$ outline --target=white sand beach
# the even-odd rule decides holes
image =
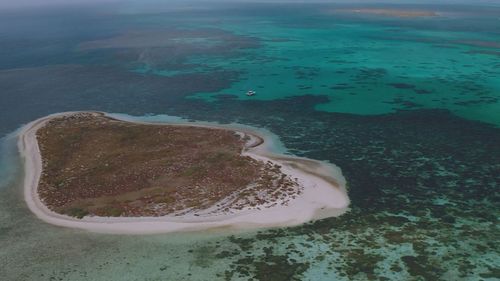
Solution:
[[[189,212],[182,215],[171,215],[159,217],[101,217],[87,216],[80,219],[56,213],[47,208],[40,199],[37,189],[42,170],[42,161],[40,151],[36,137],[37,130],[45,125],[50,119],[61,116],[74,114],[78,112],[66,112],[47,116],[34,121],[23,127],[19,134],[18,145],[19,150],[24,160],[25,173],[24,184],[24,198],[30,210],[40,219],[48,223],[58,226],[76,228],[95,232],[121,234],[146,234],[191,231],[200,231],[218,228],[249,229],[265,227],[275,227],[292,226],[323,218],[341,215],[348,210],[349,200],[346,190],[346,182],[339,168],[332,164],[304,158],[287,156],[273,153],[271,145],[273,139],[259,130],[245,126],[237,127],[229,125],[216,125],[198,124],[193,122],[182,124],[189,126],[200,126],[231,130],[250,137],[254,144],[245,149],[242,154],[261,161],[270,161],[280,165],[283,172],[293,178],[303,187],[302,192],[285,204],[277,204],[256,209],[245,209],[229,214],[213,212],[206,212],[200,216]],[[150,123],[142,121],[135,121],[128,118],[123,122]],[[108,117],[117,119],[116,115],[108,115],[104,113]]]

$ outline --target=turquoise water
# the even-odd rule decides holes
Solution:
[[[250,30],[249,34],[265,39],[264,46],[247,54],[247,59],[238,58],[216,61],[212,58],[197,58],[188,62],[238,70],[245,73],[240,81],[215,94],[234,94],[243,99],[249,98],[241,94],[248,89],[257,89],[258,95],[250,99],[269,100],[307,94],[328,96],[330,101],[317,106],[318,110],[359,114],[380,114],[393,112],[408,107],[405,102],[412,103],[411,107],[426,108],[445,108],[461,116],[498,124],[500,105],[498,99],[500,88],[498,64],[498,55],[476,54],[464,54],[476,48],[470,46],[454,43],[463,39],[500,41],[497,35],[492,38],[479,38],[473,33],[462,32],[424,31],[407,28],[394,28],[375,24],[333,23],[309,28],[272,27],[273,21],[259,21],[254,24],[243,23],[239,26],[231,26],[232,31],[239,33]],[[285,42],[274,42],[277,36],[281,36],[289,40]],[[213,97],[204,93],[196,96],[202,98]]]
[[[205,100],[213,100],[214,96],[222,94],[237,95],[239,99],[270,100],[307,94],[328,96],[329,102],[316,106],[317,110],[358,114],[383,114],[409,108],[443,108],[463,117],[500,125],[500,107],[499,94],[500,90],[498,53],[480,52],[492,49],[480,47],[483,42],[494,44],[498,51],[499,33],[482,33],[451,30],[434,30],[432,26],[428,28],[416,29],[412,24],[419,21],[426,21],[439,26],[454,14],[444,14],[445,19],[424,18],[404,21],[411,26],[400,26],[382,21],[362,23],[347,19],[339,19],[325,13],[319,13],[314,23],[302,26],[290,22],[307,20],[309,13],[299,15],[280,15],[272,17],[252,17],[222,21],[213,24],[201,23],[204,28],[220,28],[242,35],[260,38],[262,46],[235,57],[198,56],[187,59],[186,64],[201,65],[207,68],[221,68],[242,72],[239,81],[220,91],[192,95]],[[167,69],[155,68],[146,64],[137,69],[160,75],[176,75]],[[250,98],[243,94],[249,89],[255,89],[259,94]],[[189,23],[191,29],[201,25]],[[200,71],[196,68],[187,71]]]
[[[442,16],[435,18],[397,18],[331,13],[336,9],[356,6],[325,4],[168,4],[140,2],[0,11],[0,131],[1,139],[0,158],[0,280],[495,280],[499,280],[500,154],[500,59],[500,8],[495,6],[423,5],[415,7],[438,11]],[[27,122],[51,113],[73,110],[97,110],[132,115],[149,120],[161,120],[170,116],[205,122],[238,123],[264,128],[278,136],[289,153],[334,163],[341,167],[348,183],[352,210],[343,216],[294,227],[249,232],[178,234],[137,236],[97,234],[47,225],[33,216],[24,204],[21,191],[22,168],[13,132]],[[252,98],[244,95],[249,88],[258,91]]]

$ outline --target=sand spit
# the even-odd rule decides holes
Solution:
[[[79,219],[56,213],[47,208],[40,199],[37,189],[42,170],[42,161],[40,151],[36,137],[36,131],[53,118],[75,114],[79,112],[66,112],[47,116],[34,121],[23,127],[19,132],[18,145],[19,150],[24,160],[25,171],[24,188],[24,198],[29,208],[37,217],[46,222],[54,225],[82,229],[94,232],[122,234],[146,234],[189,231],[199,231],[218,228],[230,228],[239,229],[269,227],[277,227],[298,225],[312,220],[341,215],[347,211],[349,201],[345,187],[345,180],[339,168],[331,164],[304,158],[287,156],[273,153],[271,149],[273,138],[257,129],[245,126],[220,125],[189,123],[182,124],[176,123],[172,125],[200,126],[231,130],[243,135],[251,136],[250,145],[241,153],[261,161],[270,161],[282,166],[282,172],[296,179],[303,188],[303,192],[285,204],[278,204],[257,209],[240,210],[232,214],[220,214],[209,212],[204,215],[195,216],[188,212],[180,216],[170,215],[158,217],[97,217],[89,216]],[[124,121],[145,124],[160,124],[133,120],[133,118],[119,118],[115,114],[95,113],[102,114],[108,117]]]

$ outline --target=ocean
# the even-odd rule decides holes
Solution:
[[[500,5],[406,5],[177,2],[120,2],[96,5],[88,4],[0,10],[0,164],[0,280],[404,280],[498,280],[500,276],[499,221],[500,201]],[[23,165],[17,151],[15,133],[22,125],[48,114],[76,110],[96,110],[153,119],[158,115],[206,122],[237,123],[263,128],[277,135],[289,154],[330,162],[340,167],[347,181],[351,211],[339,217],[321,220],[296,227],[264,230],[133,236],[92,233],[45,224],[29,212],[22,198]],[[422,17],[369,14],[360,11],[367,9],[430,10],[436,15]],[[247,90],[257,91],[255,96],[246,96]]]

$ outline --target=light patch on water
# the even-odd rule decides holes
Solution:
[[[17,131],[11,133],[0,139],[0,189],[4,188],[11,183],[19,172],[16,168],[17,168],[20,160],[18,156],[17,147]]]

